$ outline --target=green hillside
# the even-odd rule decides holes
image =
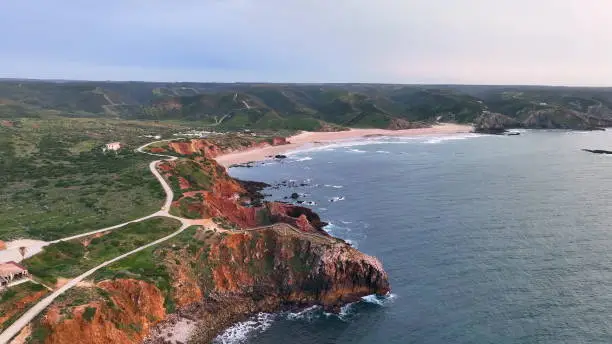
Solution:
[[[28,80],[2,80],[0,84],[0,118],[10,119],[14,118],[56,116],[165,121],[189,121],[200,127],[214,127],[220,130],[245,129],[284,129],[327,130],[345,127],[408,128],[425,125],[438,121],[473,123],[484,114],[495,113],[510,117],[517,127],[587,128],[612,125],[612,88],[582,88],[513,86],[411,85],[343,84],[252,84],[117,82],[59,82]]]

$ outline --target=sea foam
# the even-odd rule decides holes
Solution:
[[[490,135],[484,135],[472,133],[463,133],[459,134],[439,135],[396,136],[384,136],[372,138],[364,138],[341,141],[337,141],[332,143],[316,146],[309,145],[287,152],[286,155],[294,155],[304,153],[322,151],[334,151],[339,148],[351,148],[346,151],[358,153],[365,153],[366,151],[355,148],[360,146],[382,144],[398,144],[421,143],[436,144],[448,141],[468,139],[480,137],[485,137]],[[377,153],[387,152],[385,151],[377,151]]]
[[[216,344],[240,344],[247,343],[250,338],[254,335],[266,331],[271,326],[274,321],[275,316],[273,314],[265,313],[260,313],[246,321],[235,324],[216,337],[212,342]]]
[[[423,143],[432,144],[437,144],[442,143],[446,141],[450,141],[461,140],[472,138],[483,137],[483,135],[476,134],[470,133],[471,134],[452,135],[431,137]]]
[[[301,320],[312,321],[320,314],[321,308],[321,307],[315,305],[298,312],[293,312],[287,313],[286,318],[289,320]]]

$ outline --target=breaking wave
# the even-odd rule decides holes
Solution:
[[[297,312],[294,313],[290,312],[286,314],[286,318],[289,320],[302,320],[311,321],[315,319],[320,315],[322,308],[319,306],[312,306],[301,311]]]
[[[264,332],[271,326],[274,321],[275,316],[273,314],[265,313],[260,313],[246,321],[238,323],[227,329],[213,340],[213,343],[218,344],[240,344],[247,343],[250,338],[254,335]]]
[[[430,138],[426,141],[423,143],[432,144],[436,144],[448,141],[462,140],[472,138],[483,137],[483,135],[476,134],[470,133],[471,134],[454,135],[448,136],[444,136],[432,137]]]
[[[489,136],[473,133],[467,133],[463,134],[435,135],[409,136],[384,136],[372,138],[361,138],[358,140],[352,140],[340,141],[323,145],[317,146],[308,145],[291,151],[286,153],[288,155],[293,155],[303,153],[321,151],[334,151],[338,148],[348,148],[368,145],[383,144],[398,144],[421,143],[434,144],[448,141],[468,139]],[[347,150],[351,152],[362,153],[366,152],[366,151],[354,148]],[[387,151],[375,151],[380,154]]]
[[[383,306],[391,302],[396,299],[397,295],[395,294],[390,293],[384,296],[380,296],[374,295],[374,294],[362,297],[362,301],[368,303],[374,304],[376,305]]]

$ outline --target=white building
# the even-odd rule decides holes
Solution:
[[[23,278],[27,278],[29,275],[28,270],[23,266],[12,261],[0,264],[0,287],[4,287],[8,285],[8,284],[12,282]]]
[[[109,151],[119,151],[117,150],[121,149],[121,143],[119,142],[114,142],[110,143],[107,143],[103,149],[104,152]]]

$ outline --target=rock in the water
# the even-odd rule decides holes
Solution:
[[[596,154],[612,154],[612,151],[604,150],[598,150],[582,149],[584,151]]]
[[[292,193],[290,197],[293,199],[297,199],[301,196],[299,194],[294,192],[295,193]]]
[[[278,154],[280,155],[275,155],[274,158],[277,159],[286,159],[287,157],[288,156],[284,155]]]

